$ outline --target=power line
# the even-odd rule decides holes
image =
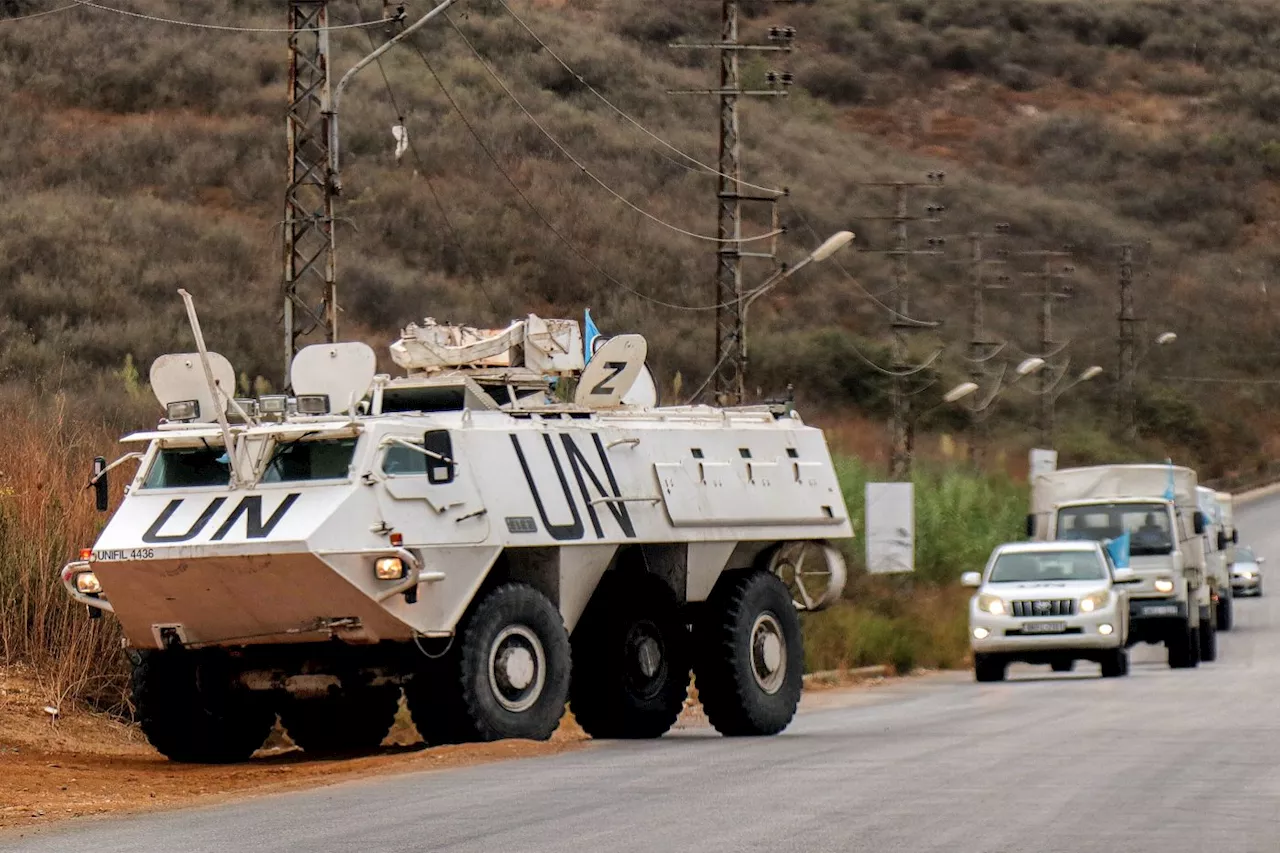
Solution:
[[[70,10],[82,4],[74,0],[70,3],[50,10],[12,17],[6,17],[0,18],[0,23],[7,23],[28,20],[47,16]]]
[[[609,100],[563,59],[503,0],[497,0],[503,9],[560,65],[600,101],[645,135],[651,138],[662,146],[710,175],[732,179],[730,176],[686,153],[660,137]],[[786,190],[755,184],[745,181],[734,179],[740,186],[783,196],[787,194]],[[691,171],[698,171],[675,161],[671,161]]]
[[[406,117],[398,102],[380,56],[376,62],[392,106],[407,137],[408,147],[418,166],[418,173],[423,179],[445,226],[458,251],[462,264],[477,286],[496,315],[501,313],[479,274],[475,270],[468,260],[463,243],[428,173],[411,134],[408,133]],[[371,31],[365,30],[372,50],[375,46],[375,41]]]
[[[783,229],[774,229],[768,232],[747,237],[729,239],[696,233],[682,228],[666,221],[635,204],[594,174],[577,158],[549,131],[511,90],[451,17],[446,14],[445,18],[459,35],[478,61],[504,92],[549,141],[587,177],[624,205],[655,223],[684,236],[708,242],[736,244],[761,241],[780,235]]]
[[[407,43],[415,50],[452,108],[493,166],[539,221],[573,254],[606,280],[620,289],[646,301],[669,309],[688,311],[714,311],[723,306],[717,305],[695,306],[666,302],[627,285],[588,256],[547,217],[502,165],[499,159],[477,130],[420,47],[411,40]],[[743,299],[750,298],[748,293]]]
[[[111,7],[89,0],[74,0],[74,5],[145,21],[191,28],[224,32],[262,34],[287,34],[293,32],[290,28],[266,27],[248,27],[212,24],[162,17]],[[347,24],[317,28],[327,31],[335,31],[366,28],[395,22],[400,18],[389,18],[376,21]]]

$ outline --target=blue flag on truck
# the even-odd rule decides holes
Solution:
[[[1168,475],[1167,487],[1164,496],[1165,500],[1172,502],[1176,500],[1175,478],[1174,467],[1171,459],[1166,460]]]
[[[1109,541],[1105,546],[1116,568],[1130,568],[1130,535],[1127,531],[1121,535]]]
[[[589,363],[593,354],[593,341],[601,335],[590,314],[590,310],[586,308],[585,315],[583,336],[584,346],[584,356],[585,362]]]

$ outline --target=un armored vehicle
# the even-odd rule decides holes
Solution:
[[[1216,657],[1215,612],[1212,603],[1204,546],[1206,520],[1198,505],[1196,473],[1191,469],[1170,465],[1104,465],[1060,470],[1036,476],[1032,484],[1032,511],[1028,518],[1028,531],[1032,539],[1109,541],[1126,535],[1129,539],[1130,566],[1141,582],[1129,587],[1129,643],[1164,643],[1170,668],[1189,668]]]
[[[138,470],[97,542],[61,573],[72,597],[119,620],[133,667],[134,700],[143,730],[154,746],[175,761],[243,761],[261,745],[278,715],[294,742],[316,755],[376,748],[390,728],[403,692],[417,729],[429,744],[551,736],[569,703],[579,724],[595,737],[658,737],[673,724],[687,696],[691,670],[709,721],[724,735],[769,735],[786,728],[798,703],[803,665],[798,609],[821,607],[841,593],[846,569],[831,541],[853,533],[824,437],[786,407],[657,406],[643,337],[618,335],[587,359],[578,323],[530,317],[498,331],[427,323],[407,327],[390,352],[406,375],[376,374],[374,351],[358,342],[307,347],[292,362],[292,394],[234,399],[235,372],[227,360],[206,350],[193,314],[199,352],[160,357],[151,369],[151,384],[167,416],[157,427],[122,440],[142,448],[111,464],[94,460],[99,506],[106,508],[108,471],[135,460]]]

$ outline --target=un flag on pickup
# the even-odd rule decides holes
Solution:
[[[1105,546],[1116,568],[1130,568],[1130,535],[1127,531],[1121,535],[1111,540]]]

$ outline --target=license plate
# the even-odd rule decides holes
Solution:
[[[1173,616],[1178,614],[1178,607],[1175,605],[1149,605],[1142,608],[1142,614],[1148,616]]]
[[[1024,634],[1036,634],[1061,633],[1066,630],[1066,623],[1061,621],[1048,622],[1024,623],[1022,629]]]

